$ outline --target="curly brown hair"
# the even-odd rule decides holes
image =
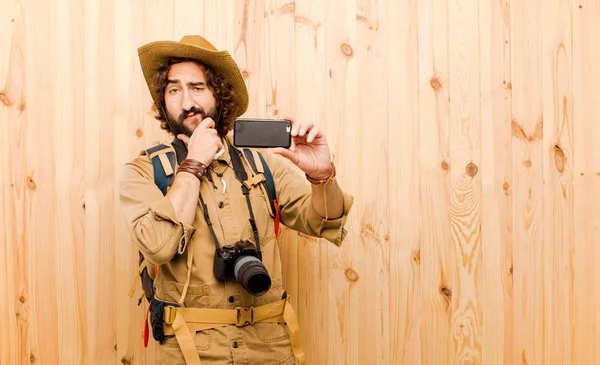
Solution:
[[[215,128],[222,139],[232,129],[238,107],[234,99],[234,91],[232,87],[222,75],[207,65],[194,59],[182,58],[170,58],[159,64],[153,78],[153,86],[157,96],[152,108],[155,113],[155,118],[161,122],[160,128],[167,131],[172,134],[176,133],[169,124],[168,116],[166,110],[164,94],[168,81],[168,75],[172,65],[183,62],[194,62],[204,71],[208,87],[213,92],[216,102],[216,111]]]

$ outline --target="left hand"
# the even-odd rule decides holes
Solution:
[[[326,138],[322,131],[311,122],[296,122],[291,118],[284,118],[292,123],[291,135],[293,140],[293,145],[290,149],[280,148],[275,148],[271,151],[288,159],[308,175],[312,178],[317,180],[326,179],[330,176],[332,165],[331,166],[330,152]]]

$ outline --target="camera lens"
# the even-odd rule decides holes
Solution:
[[[242,256],[235,262],[234,269],[234,274],[236,279],[241,285],[245,289],[254,296],[261,296],[268,292],[272,283],[266,269],[262,263],[258,258],[251,256]]]

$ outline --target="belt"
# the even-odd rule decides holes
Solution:
[[[185,308],[169,306],[164,307],[164,335],[175,335],[187,365],[201,365],[200,359],[192,336],[194,332],[230,325],[241,327],[258,322],[272,322],[285,323],[289,331],[293,352],[299,364],[305,364],[305,356],[301,346],[299,324],[295,313],[292,307],[289,296],[282,300],[257,307],[237,307],[231,310],[202,308]]]

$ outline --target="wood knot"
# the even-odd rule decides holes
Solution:
[[[511,267],[509,269],[509,276],[512,276],[513,274],[513,267],[511,264]]]
[[[331,67],[329,70],[329,78],[332,78],[333,73]]]
[[[442,85],[438,77],[437,76],[433,76],[430,80],[430,84],[433,89],[437,94],[442,87]]]
[[[30,190],[35,191],[37,189],[35,181],[30,177],[28,177],[27,180],[27,185]]]
[[[473,177],[476,175],[478,171],[478,167],[473,163],[469,163],[466,167],[466,172],[469,176]]]
[[[451,299],[452,295],[452,294],[451,290],[444,286],[443,285],[440,289],[441,294],[448,298],[449,299]]]
[[[124,365],[131,365],[132,358],[131,360],[131,358],[123,357],[122,356],[121,363]]]
[[[353,48],[347,43],[342,43],[340,47],[343,54],[348,57],[352,57],[353,55]]]
[[[34,363],[36,360],[36,358],[34,354],[32,352],[29,357],[31,363]]]
[[[509,181],[505,181],[502,187],[504,191],[505,195],[510,195],[510,184],[507,182]]]
[[[136,136],[138,139],[143,137],[143,130],[141,128],[137,128],[136,133],[135,131]]]
[[[443,170],[447,171],[451,168],[450,167],[449,163],[445,160],[443,162],[442,160],[441,166]]]
[[[530,168],[532,167],[532,163],[531,160],[528,159],[524,161],[523,164],[526,168]]]
[[[512,90],[512,83],[510,82],[508,82],[507,86],[506,84],[506,89],[508,90]]]
[[[418,264],[420,264],[420,251],[418,248],[413,256],[413,261]]]
[[[26,301],[26,299],[22,294],[19,298],[19,302],[22,304],[24,304]]]
[[[12,103],[8,97],[4,92],[0,92],[0,102],[2,102],[5,106],[9,107],[13,104]]]
[[[359,278],[359,276],[352,268],[348,268],[345,272],[345,276],[348,277],[346,278],[352,282],[356,282]]]
[[[557,169],[560,173],[563,173],[564,171],[565,164],[567,159],[565,156],[563,151],[559,145],[558,144],[554,146],[555,160],[555,165]]]

